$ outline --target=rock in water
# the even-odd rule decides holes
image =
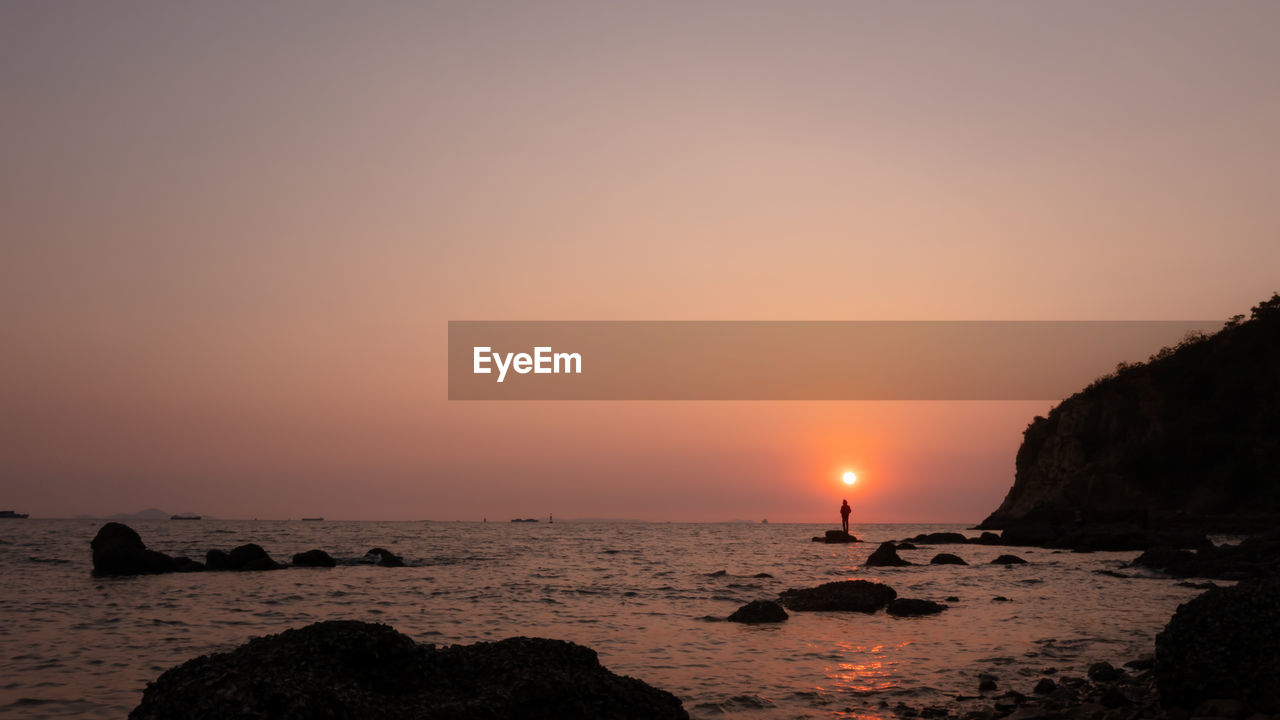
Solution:
[[[731,622],[752,624],[759,623],[774,623],[788,620],[788,615],[779,603],[773,601],[757,600],[744,605],[727,618]]]
[[[686,720],[688,716],[677,697],[632,678],[616,675],[600,665],[594,650],[564,641],[519,637],[496,642],[444,648],[418,644],[388,626],[354,621],[327,621],[252,640],[231,652],[201,656],[169,670],[148,686],[139,705],[130,713],[131,720],[157,720],[182,717],[190,720],[292,718],[350,718],[484,720],[503,718],[607,720]]]
[[[1236,698],[1265,713],[1280,712],[1280,624],[1280,579],[1245,581],[1233,587],[1214,588],[1180,606],[1164,629],[1156,638],[1154,673],[1162,700],[1167,706],[1193,709],[1206,700],[1218,698]]]
[[[262,547],[256,544],[250,543],[235,548],[228,553],[231,570],[251,571],[280,569],[284,567],[274,561]]]
[[[838,544],[860,542],[855,536],[842,530],[827,530],[823,537],[815,537],[811,539],[816,542],[824,542],[830,544]]]
[[[958,556],[948,553],[939,553],[930,560],[930,564],[968,565],[967,562]]]
[[[205,563],[208,570],[215,571],[223,571],[232,569],[230,564],[230,560],[228,555],[225,551],[217,549],[212,549],[206,552],[206,559]]]
[[[936,532],[934,533],[923,533],[908,539],[912,542],[924,544],[961,544],[969,542],[969,539],[961,533],[955,532]]]
[[[1000,564],[1004,565],[1021,564],[1026,564],[1025,560],[1017,556],[1008,554],[1004,554],[999,556],[991,561],[991,564]]]
[[[945,610],[946,606],[927,600],[907,598],[898,598],[890,602],[887,608],[888,614],[896,616],[917,616],[937,614]]]
[[[871,567],[908,566],[913,564],[901,558],[897,555],[895,543],[891,542],[885,542],[880,545],[868,558],[864,565]]]
[[[1156,569],[1176,577],[1209,577],[1221,579],[1245,579],[1255,577],[1272,577],[1280,575],[1280,531],[1274,530],[1267,533],[1250,536],[1238,544],[1203,547],[1194,552],[1164,547],[1150,549],[1133,561],[1134,565]]]
[[[123,523],[109,522],[102,527],[91,542],[94,575],[103,576],[164,573],[177,571],[178,566],[174,559],[162,553],[147,549],[136,531]],[[195,569],[192,564],[184,564],[183,569],[187,571]]]
[[[293,556],[291,560],[292,565],[300,567],[336,567],[336,561],[325,551],[318,549],[314,549],[302,553],[298,553]]]
[[[402,558],[388,550],[380,547],[375,547],[367,552],[365,556],[367,560],[372,560],[377,557],[376,564],[382,567],[403,567],[404,563]]]
[[[206,554],[206,566],[208,570],[217,571],[253,571],[282,569],[286,566],[276,563],[263,548],[256,544],[251,543],[236,547],[229,552],[216,549],[209,550]]]
[[[1096,662],[1089,667],[1087,673],[1089,679],[1099,682],[1113,682],[1121,677],[1123,673],[1107,662]]]
[[[1189,550],[1161,547],[1146,550],[1130,564],[1137,566],[1155,569],[1176,577],[1190,577],[1196,572],[1196,553]]]
[[[883,608],[897,596],[896,591],[887,585],[863,580],[829,582],[814,588],[790,589],[783,592],[780,597],[781,603],[789,609],[797,611],[850,611],[873,613]]]

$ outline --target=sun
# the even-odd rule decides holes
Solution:
[[[856,474],[851,471],[847,471],[843,473],[842,479],[845,485],[852,485],[856,482],[857,478]]]

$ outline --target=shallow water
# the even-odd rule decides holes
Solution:
[[[829,526],[774,524],[288,522],[284,521],[130,521],[150,548],[201,559],[207,549],[257,542],[279,561],[315,546],[349,560],[378,545],[403,555],[412,567],[345,566],[257,573],[204,573],[92,579],[89,543],[102,521],[29,520],[0,522],[0,718],[122,717],[137,704],[145,684],[169,667],[204,653],[231,649],[248,638],[324,619],[357,619],[387,623],[420,641],[449,644],[527,635],[571,640],[596,649],[604,666],[674,692],[695,718],[738,716],[763,719],[883,717],[900,701],[916,707],[952,703],[955,695],[976,695],[978,672],[997,674],[1001,688],[1028,692],[1044,667],[1080,676],[1092,661],[1123,662],[1151,652],[1153,638],[1179,604],[1200,592],[1157,577],[1115,578],[1096,571],[1138,572],[1122,567],[1138,553],[1071,554],[1040,549],[953,545],[901,551],[903,558],[924,564],[937,552],[956,552],[974,565],[861,568],[876,541],[964,528],[947,525],[866,525],[851,530],[872,542],[841,546],[809,542]],[[781,626],[745,626],[702,619],[728,614],[749,600],[774,597],[784,589],[857,578],[886,582],[902,597],[961,599],[938,617],[907,618],[851,613],[795,613]],[[1030,561],[1021,567],[984,564],[1010,550]]]

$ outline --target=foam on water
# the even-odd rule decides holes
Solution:
[[[872,525],[851,528],[867,544],[827,545],[808,541],[828,526],[776,524],[260,522],[256,521],[130,521],[151,549],[201,559],[206,550],[256,541],[279,561],[314,547],[351,561],[378,545],[403,556],[410,567],[386,568],[356,564],[255,573],[204,573],[92,579],[89,543],[102,521],[26,520],[0,524],[0,718],[121,717],[137,704],[145,684],[165,669],[201,654],[232,649],[248,638],[325,619],[356,619],[386,623],[421,641],[448,644],[526,635],[566,639],[592,647],[611,671],[634,676],[677,694],[694,717],[802,718],[883,717],[900,701],[916,707],[954,702],[956,695],[975,696],[979,671],[997,674],[1001,688],[1028,692],[1045,667],[1079,676],[1094,661],[1120,663],[1150,652],[1154,637],[1178,605],[1201,591],[1122,567],[1138,553],[1076,554],[1029,548],[1013,549],[1028,565],[998,566],[985,564],[1009,548],[969,545],[927,546],[899,552],[905,559],[924,564],[937,552],[959,553],[971,566],[861,567],[877,542],[926,532],[963,530],[951,525]],[[903,597],[961,600],[936,617],[907,618],[851,613],[795,613],[781,626],[749,626],[704,620],[706,616],[726,616],[740,605],[790,588],[858,578],[888,583]],[[1139,577],[1104,576],[1103,569]]]

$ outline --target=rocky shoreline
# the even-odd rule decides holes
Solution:
[[[519,636],[496,642],[444,647],[419,643],[385,625],[352,621],[327,621],[251,640],[232,651],[198,657],[169,670],[147,686],[140,703],[129,715],[130,720],[221,720],[225,718],[268,719],[381,718],[385,720],[410,720],[427,717],[454,720],[493,720],[497,718],[527,718],[531,720],[688,720],[688,716],[677,697],[634,678],[617,675],[601,666],[594,650],[569,642]]]
[[[687,717],[675,697],[600,668],[592,650],[556,641],[521,638],[483,645],[483,661],[471,661],[468,649],[421,647],[382,625],[322,623],[253,641],[230,654],[198,658],[169,671],[152,684],[131,718],[172,717],[176,708],[192,709],[184,717],[223,717],[229,708],[224,703],[229,696],[243,709],[293,703],[285,714],[244,710],[241,717],[342,717],[372,713],[384,717],[602,717]],[[893,716],[969,720],[1088,718],[1092,720],[1223,717],[1238,720],[1280,717],[1280,693],[1272,679],[1280,676],[1280,588],[1275,569],[1280,550],[1280,533],[1272,533],[1229,545],[1185,549],[1158,547],[1145,551],[1132,565],[1178,577],[1211,577],[1243,581],[1232,587],[1205,586],[1209,591],[1181,605],[1157,639],[1151,655],[1118,668],[1096,662],[1085,677],[1059,676],[1052,668],[1014,688],[994,671],[974,678],[975,695],[956,695],[950,703],[917,707],[883,704],[882,709]],[[908,622],[928,622],[957,598],[903,598],[889,585],[860,579],[785,590],[773,598],[752,601],[726,618],[705,618],[746,624],[785,623],[794,612],[885,613]],[[228,550],[210,549],[204,564],[148,549],[134,530],[120,523],[107,523],[92,542],[96,576],[173,572],[274,570],[289,567],[334,567],[338,561],[319,548],[293,555],[289,565],[275,561],[262,547],[251,543]],[[483,674],[524,663],[565,665],[551,676],[520,680],[558,699],[564,689],[548,689],[551,681],[596,688],[600,696],[544,716],[518,713],[501,685],[486,686]],[[385,691],[384,680],[353,673],[339,679],[330,675],[370,644],[406,654],[435,686],[407,693]],[[1005,546],[1004,538],[989,532],[972,538],[959,533],[933,533],[879,544],[866,560],[867,567],[929,567],[905,561],[896,553],[933,544]],[[431,653],[449,653],[473,672],[446,677],[435,672]],[[404,566],[403,558],[381,547],[371,549],[360,562],[388,567]],[[658,704],[641,714],[616,714],[615,705],[630,694]],[[929,564],[968,564],[960,555],[937,553]],[[989,562],[1021,565],[1020,557],[1006,553]],[[336,714],[318,710],[316,703],[344,709]],[[459,700],[460,687],[475,696]]]
[[[254,543],[244,544],[228,550],[214,548],[206,552],[204,563],[187,557],[174,557],[146,547],[138,533],[128,526],[117,522],[108,522],[101,528],[90,543],[93,562],[93,575],[100,577],[212,571],[264,571],[285,569],[289,567],[332,568],[339,564],[327,551],[315,549],[293,554],[290,565],[276,561],[260,546]],[[356,564],[403,568],[406,564],[402,557],[384,548],[376,547],[369,550]]]

